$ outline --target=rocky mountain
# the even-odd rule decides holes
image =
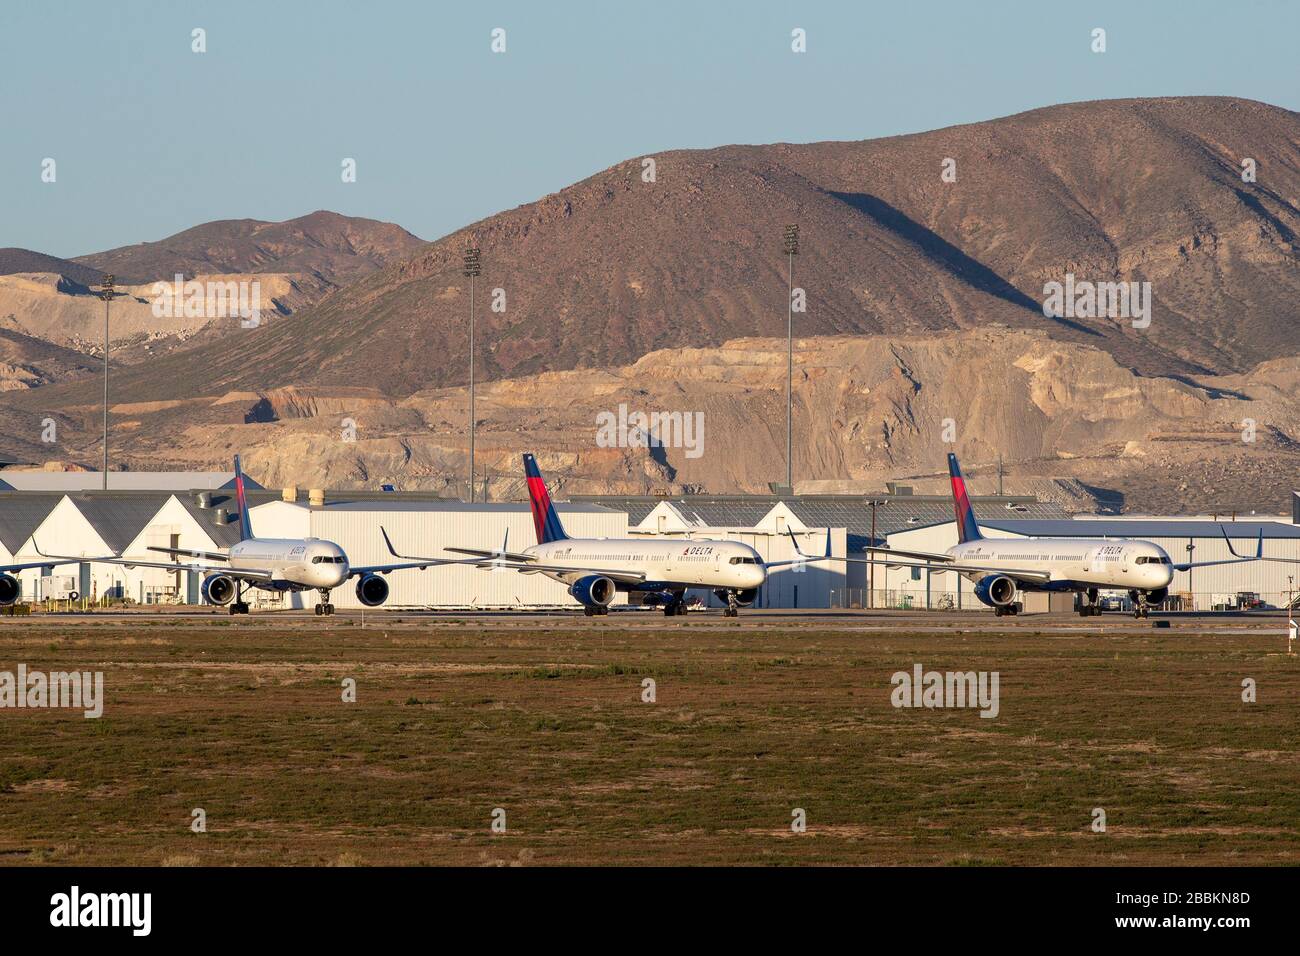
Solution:
[[[1182,512],[1284,507],[1300,462],[1294,423],[1300,419],[1300,357],[1272,360],[1245,373],[1194,379],[1142,376],[1120,365],[1104,348],[1059,342],[1045,332],[993,327],[958,332],[806,338],[796,341],[795,474],[801,491],[880,491],[886,480],[905,479],[922,490],[941,490],[946,451],[958,449],[978,491],[989,491],[998,454],[1005,456],[1007,491],[1041,494],[1083,511],[1098,507]],[[487,383],[478,394],[478,464],[493,499],[521,496],[519,454],[532,449],[561,492],[762,491],[784,476],[785,342],[780,339],[738,339],[714,348],[660,350],[622,367],[544,373]],[[112,411],[121,461],[136,469],[215,469],[238,450],[261,483],[342,488],[388,483],[464,493],[466,389],[458,387],[423,390],[399,400],[373,388],[313,386],[178,397],[169,401],[118,404]],[[60,413],[69,458],[94,458],[98,408],[91,403]],[[661,447],[638,446],[636,413],[669,413]],[[623,418],[633,426],[620,434],[600,429]],[[14,428],[32,427],[19,412]]]
[[[98,283],[103,278],[99,271],[76,261],[64,259],[25,249],[11,247],[0,249],[0,277],[21,273],[46,274],[62,277],[71,284],[87,286]]]
[[[242,350],[195,347],[122,382],[133,400],[165,400],[176,381],[193,382],[202,391],[366,382],[395,397],[466,380],[467,371],[467,290],[460,259],[469,243],[482,248],[479,312],[480,378],[625,364],[659,348],[712,346],[738,336],[784,334],[787,261],[780,248],[783,225],[797,221],[803,233],[794,281],[807,292],[807,312],[795,317],[803,335],[901,333],[1002,325],[1047,332],[1059,340],[1100,346],[1125,366],[1156,375],[1241,372],[1287,348],[1300,299],[1300,114],[1259,103],[1228,98],[1192,97],[1071,104],[947,130],[864,142],[739,146],[656,154],[651,178],[642,158],[632,158],[551,196],[475,223],[373,273],[273,328],[256,330]],[[1150,324],[1136,329],[1129,318],[1045,317],[1045,285],[1069,276],[1085,283],[1149,282]],[[1243,181],[1244,160],[1253,161],[1254,181]]]
[[[94,360],[82,353],[59,347],[0,325],[0,393],[39,387],[57,380],[64,380],[86,374],[98,367]]]
[[[224,337],[239,326],[225,314],[188,313],[178,309],[156,314],[154,281],[172,282],[178,272],[188,279],[220,284],[257,282],[262,315],[268,320],[288,315],[320,300],[338,287],[421,248],[423,242],[394,224],[318,212],[279,224],[247,219],[208,223],[165,239],[68,260],[20,249],[0,250],[0,326],[62,346],[94,353],[102,352],[103,306],[93,293],[106,271],[115,274],[121,297],[114,301],[109,336],[120,361],[130,364],[153,358],[182,346],[203,329],[202,350],[221,350]]]
[[[249,219],[214,221],[191,228],[159,241],[147,242],[77,257],[75,261],[101,272],[109,272],[141,282],[172,278],[177,272],[185,275],[262,274],[268,273],[313,275],[335,288],[391,263],[405,259],[424,245],[423,241],[395,224],[321,211],[279,223]]]

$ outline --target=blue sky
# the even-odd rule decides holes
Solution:
[[[204,221],[228,218],[285,219],[321,208],[398,222],[426,240],[563,187],[621,160],[664,149],[762,142],[868,138],[971,122],[1061,102],[1135,96],[1210,94],[1242,96],[1300,110],[1300,4],[1283,2],[953,2],[675,2],[338,2],[120,2],[8,0],[0,17],[0,242],[67,257],[164,236]],[[348,156],[358,163],[357,183],[341,183],[340,164]],[[791,53],[790,30],[807,30],[808,53]],[[1089,51],[1092,28],[1107,29],[1107,53]],[[206,28],[208,52],[191,53],[191,29]],[[492,28],[506,29],[506,53],[489,50]],[[57,161],[57,183],[41,183],[41,161]]]

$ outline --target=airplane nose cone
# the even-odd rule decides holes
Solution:
[[[747,586],[751,588],[756,588],[761,586],[765,583],[766,577],[766,569],[761,565],[753,566],[751,574],[747,576],[748,579]]]

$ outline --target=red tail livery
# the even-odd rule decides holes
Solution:
[[[552,502],[533,454],[524,454],[523,458],[532,514],[534,521],[537,543],[543,544],[568,538]]]
[[[955,518],[959,543],[984,538],[976,521],[956,455],[949,452],[948,459],[954,503]]]

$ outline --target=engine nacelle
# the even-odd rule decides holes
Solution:
[[[1017,586],[1014,580],[1004,575],[987,575],[974,584],[974,593],[981,602],[990,607],[1005,607],[1011,604],[1014,599],[1017,590]]]
[[[1150,591],[1146,595],[1147,604],[1154,605],[1162,604],[1168,598],[1168,587]]]
[[[737,605],[743,607],[748,607],[752,605],[758,596],[758,589],[753,588],[736,591],[735,593]],[[724,602],[728,602],[728,596],[730,592],[724,589],[715,589],[713,593],[718,600]]]
[[[201,586],[201,592],[204,599],[211,604],[221,606],[229,604],[234,598],[237,592],[237,587],[235,579],[225,573],[215,573],[207,576]]]
[[[570,595],[587,607],[608,607],[615,598],[617,591],[615,584],[610,578],[599,575],[590,575],[577,580],[569,589]]]
[[[11,575],[5,574],[0,574],[0,607],[6,607],[14,605],[21,595],[21,586],[19,581]]]
[[[385,602],[389,594],[389,585],[384,578],[376,574],[366,574],[359,577],[356,587],[356,594],[359,601],[367,607],[379,606]]]

